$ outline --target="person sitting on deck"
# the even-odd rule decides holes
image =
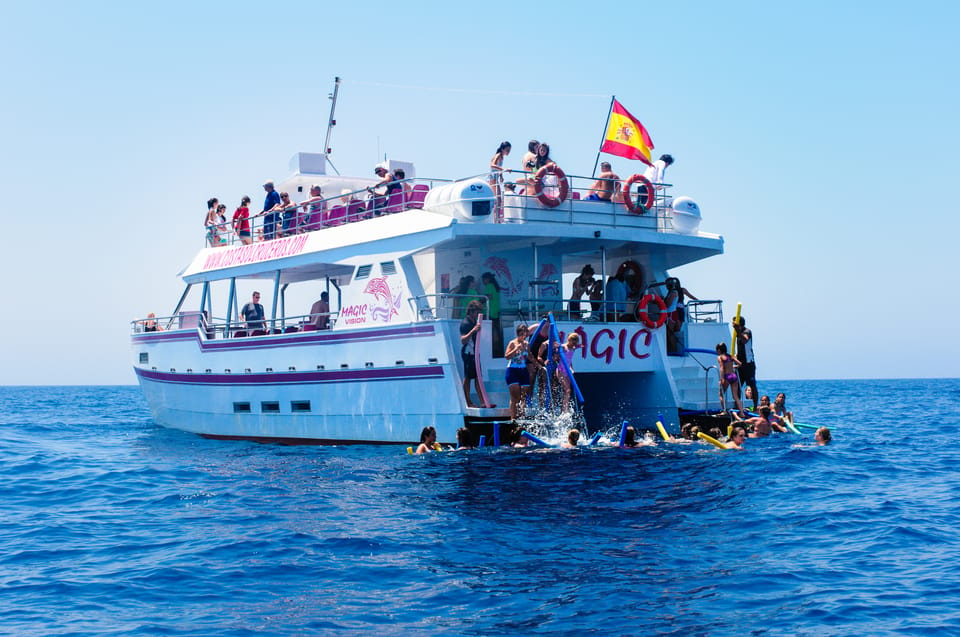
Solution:
[[[328,292],[324,291],[321,295],[320,299],[313,304],[310,311],[310,318],[308,324],[313,326],[316,330],[324,330],[329,328],[330,315],[329,298]]]
[[[252,293],[252,300],[244,305],[240,310],[240,314],[244,319],[247,329],[252,330],[261,330],[265,329],[265,325],[264,318],[265,314],[263,305],[260,304],[260,294],[257,290]]]
[[[147,319],[143,323],[143,332],[152,332],[163,331],[162,327],[158,326],[155,313],[151,312],[147,314]]]
[[[326,207],[321,186],[315,184],[310,187],[310,197],[300,204],[303,210],[298,225],[299,231],[310,231],[319,229],[323,226],[322,217]]]
[[[375,167],[375,173],[381,180],[366,190],[373,196],[373,201],[371,209],[381,209],[385,207],[391,194],[402,191],[402,185],[393,174],[392,174],[383,166],[379,165]]]
[[[600,166],[601,172],[590,188],[590,193],[585,199],[589,201],[611,201],[620,188],[620,177],[612,172],[612,168],[610,162],[601,162]]]
[[[420,443],[415,452],[415,454],[421,454],[428,453],[435,450],[436,440],[436,429],[432,426],[423,427],[420,437]]]

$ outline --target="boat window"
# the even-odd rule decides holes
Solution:
[[[279,413],[280,411],[279,402],[275,401],[261,401],[261,411],[264,413]]]
[[[364,279],[369,277],[371,273],[372,269],[372,264],[368,265],[363,265],[358,267],[355,277],[355,279]]]
[[[250,402],[234,402],[233,407],[234,413],[248,413],[251,411]]]
[[[309,400],[304,401],[291,401],[291,412],[311,412],[311,404]]]
[[[381,262],[380,266],[381,268],[381,273],[384,275],[391,275],[396,274],[397,270],[395,262],[391,261],[387,262]]]
[[[141,352],[140,354],[139,352],[139,364],[148,364],[149,362],[149,353],[145,352]]]

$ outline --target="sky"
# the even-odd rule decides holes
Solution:
[[[518,151],[533,137],[551,144],[551,155],[568,174],[591,175],[612,95],[644,123],[660,153],[676,158],[668,174],[675,195],[693,196],[703,210],[702,230],[724,235],[726,254],[674,271],[696,297],[724,300],[727,318],[740,302],[754,335],[759,379],[957,377],[960,366],[956,190],[960,136],[960,40],[955,33],[960,4],[949,2],[769,2],[583,3],[455,3],[173,2],[4,2],[0,14],[7,27],[0,44],[5,76],[0,93],[0,180],[5,238],[2,260],[7,311],[0,315],[0,384],[134,384],[129,336],[132,318],[171,312],[184,287],[176,275],[202,246],[206,199],[216,195],[233,210],[244,193],[260,200],[263,180],[285,178],[294,152],[322,150],[333,78],[342,77],[331,161],[343,174],[366,175],[383,155],[416,163],[418,177],[454,178],[482,172],[500,141],[509,139]],[[638,163],[606,155],[621,176],[641,171]],[[508,158],[507,168],[519,168],[519,151]]]

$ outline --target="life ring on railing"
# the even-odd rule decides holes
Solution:
[[[551,208],[560,205],[567,197],[569,193],[569,184],[564,171],[555,164],[549,164],[540,168],[537,172],[534,179],[534,194],[543,205]],[[557,177],[559,184],[559,197],[550,197],[544,191],[543,179],[547,174],[551,174]]]
[[[641,298],[635,309],[635,315],[638,320],[651,329],[656,329],[662,326],[667,320],[667,307],[663,299],[656,294],[650,293]],[[649,315],[649,309],[648,307],[650,303],[655,303],[659,309],[659,317],[655,320],[651,319]]]
[[[625,183],[623,187],[623,199],[625,207],[630,213],[637,214],[642,214],[653,207],[655,199],[655,192],[652,183],[644,175],[638,174],[633,174]],[[639,182],[646,191],[646,198],[645,203],[640,203],[640,193],[638,193],[638,201],[634,203],[630,190],[632,185]]]

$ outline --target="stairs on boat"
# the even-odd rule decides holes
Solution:
[[[697,362],[688,357],[670,357],[671,371],[674,383],[677,390],[679,407],[684,410],[698,411],[719,409],[718,387],[718,378],[716,369],[709,369],[705,371]]]

